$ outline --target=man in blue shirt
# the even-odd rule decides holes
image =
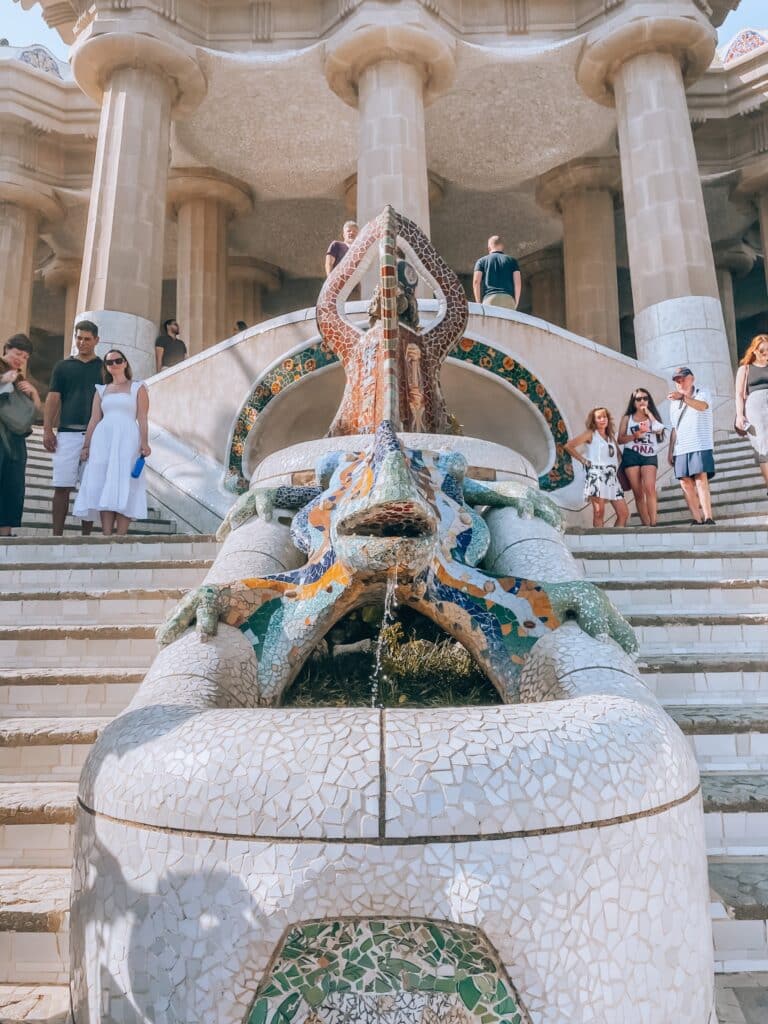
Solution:
[[[473,289],[475,301],[488,305],[512,309],[517,309],[521,294],[522,280],[518,262],[504,252],[504,244],[500,236],[494,235],[487,240],[488,254],[476,261],[473,276]]]

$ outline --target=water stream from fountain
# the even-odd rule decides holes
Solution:
[[[371,707],[377,707],[380,682],[385,680],[382,667],[382,659],[385,640],[384,634],[386,629],[395,620],[397,605],[397,567],[395,566],[387,576],[383,615],[376,644],[374,669],[371,681]]]

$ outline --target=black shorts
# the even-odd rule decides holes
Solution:
[[[650,456],[644,456],[629,448],[625,448],[622,454],[622,459],[621,464],[624,469],[633,467],[650,466],[658,467],[658,458],[656,455]]]

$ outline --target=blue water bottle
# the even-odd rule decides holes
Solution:
[[[135,479],[139,477],[143,470],[145,463],[145,456],[140,455],[137,459],[131,472],[131,477]]]

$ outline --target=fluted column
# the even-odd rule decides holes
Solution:
[[[454,41],[418,3],[397,3],[396,8],[384,3],[369,4],[345,22],[343,29],[327,43],[325,71],[330,86],[344,101],[360,110],[357,179],[357,218],[363,225],[389,203],[430,234],[429,195],[423,107],[448,87],[454,74]]]
[[[530,295],[533,315],[557,326],[566,327],[564,266],[563,253],[561,247],[552,247],[532,254],[524,258],[520,262],[524,288]]]
[[[227,223],[235,212],[243,213],[251,209],[252,203],[247,187],[227,176],[208,168],[188,168],[171,171],[168,189],[168,200],[178,218],[177,287],[176,316],[191,355],[210,347],[232,333],[228,303],[228,266]]]
[[[620,350],[619,309],[614,212],[614,196],[621,186],[618,160],[593,158],[572,161],[545,174],[538,182],[537,199],[543,207],[561,213],[563,224],[563,249],[565,289],[566,324],[569,330],[615,350]]]
[[[666,375],[679,364],[691,365],[699,381],[713,392],[718,407],[732,400],[732,380],[728,344],[720,303],[701,186],[685,94],[685,85],[700,75],[711,63],[716,41],[713,28],[691,0],[648,0],[642,14],[629,12],[612,19],[589,36],[576,73],[581,86],[596,101],[616,107],[628,249],[635,313],[635,331],[638,357]]]
[[[154,344],[160,313],[170,129],[171,118],[191,112],[205,93],[205,80],[190,50],[178,40],[146,34],[109,31],[113,23],[95,21],[78,37],[71,57],[74,76],[83,91],[101,104],[101,115],[84,250],[78,313],[96,321],[104,345],[120,343],[132,361],[135,377],[151,376],[155,365]]]
[[[0,173],[0,346],[12,334],[20,332],[28,333],[30,326],[31,303],[34,274],[34,258],[41,220],[59,217],[61,210],[50,189],[11,173]]]
[[[228,303],[229,329],[230,333],[234,331],[235,321],[242,320],[250,327],[260,322],[263,318],[262,311],[262,296],[264,290],[275,291],[280,287],[281,279],[280,271],[270,264],[252,257],[230,255],[228,271],[229,298]]]
[[[754,266],[755,252],[742,241],[738,241],[716,245],[714,251],[718,288],[728,342],[732,369],[735,373],[738,362],[738,351],[733,278],[746,276]]]
[[[57,256],[43,268],[42,275],[46,288],[53,290],[63,289],[64,293],[65,307],[63,326],[63,357],[69,356],[73,348],[74,325],[77,313],[77,303],[82,263],[78,257]]]

